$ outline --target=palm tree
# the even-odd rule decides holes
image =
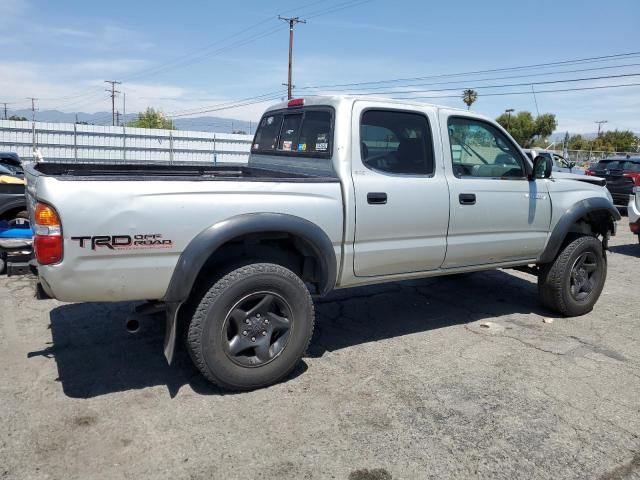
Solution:
[[[478,93],[474,90],[470,89],[467,89],[463,91],[463,93],[462,98],[464,103],[467,105],[468,110],[469,110],[471,105],[476,102],[476,101],[478,97]]]

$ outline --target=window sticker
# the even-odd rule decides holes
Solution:
[[[307,149],[307,144],[305,143],[300,143],[298,146],[298,151],[306,151]]]
[[[292,141],[284,141],[283,143],[282,150],[287,151],[291,151],[292,147]]]
[[[318,134],[317,138],[317,142],[327,142],[327,134],[325,133],[321,133],[323,134]]]
[[[267,118],[267,125],[272,125],[274,121],[274,117],[272,116]]]
[[[326,151],[328,148],[328,143],[326,142],[318,142],[320,143],[316,143],[316,151]]]
[[[252,149],[256,150],[259,149],[259,144],[256,143],[255,145],[254,143]]]

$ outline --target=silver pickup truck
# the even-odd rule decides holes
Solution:
[[[500,268],[519,268],[537,275],[540,297],[546,307],[569,317],[591,311],[605,284],[607,241],[620,217],[600,178],[566,174],[554,179],[551,162],[541,156],[532,163],[502,127],[488,118],[463,110],[393,100],[335,96],[295,99],[269,108],[258,125],[247,165],[212,166],[36,164],[26,168],[28,204],[36,235],[34,240],[41,288],[50,296],[65,301],[157,300],[166,308],[167,330],[164,353],[171,362],[178,334],[184,331],[188,350],[198,368],[209,380],[229,389],[246,390],[271,384],[289,374],[306,350],[315,324],[312,296],[361,285]]]

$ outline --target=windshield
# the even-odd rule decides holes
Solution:
[[[607,160],[598,162],[595,168],[597,170],[620,170],[625,173],[640,173],[640,162],[629,161],[623,160]]]
[[[325,158],[330,156],[333,130],[333,113],[329,108],[316,107],[269,112],[263,116],[257,129],[251,149],[252,153],[259,153],[298,156],[320,157]]]
[[[3,174],[18,175],[23,175],[23,171],[21,167],[10,164],[4,163],[0,161],[0,170]]]

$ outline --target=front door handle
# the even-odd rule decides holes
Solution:
[[[459,203],[463,205],[474,205],[476,202],[476,195],[471,193],[463,193],[459,194]]]
[[[387,202],[387,194],[384,192],[369,192],[367,195],[367,202],[370,204],[386,204]]]

